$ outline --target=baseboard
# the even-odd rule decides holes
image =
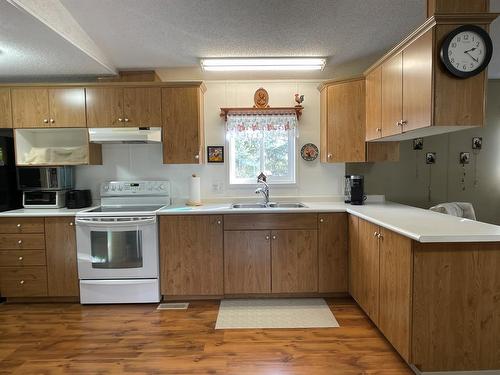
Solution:
[[[79,297],[7,297],[6,303],[79,303],[80,301]]]
[[[500,375],[500,369],[498,370],[489,370],[469,371],[449,371],[427,372],[423,372],[419,370],[413,365],[410,364],[410,368],[418,375]]]

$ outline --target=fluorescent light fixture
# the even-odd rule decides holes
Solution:
[[[326,64],[326,58],[300,58],[218,58],[202,59],[201,64],[202,70],[207,71],[289,71],[298,70],[302,71],[311,70],[323,70]]]

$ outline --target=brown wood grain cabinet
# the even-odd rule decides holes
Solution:
[[[75,232],[74,217],[55,217],[51,218],[47,217],[45,221],[46,254],[47,262],[48,296],[59,297],[79,296],[79,285],[77,265],[76,232]]]
[[[318,261],[317,230],[276,230],[271,233],[272,246],[271,244],[272,293],[312,293],[318,291]]]
[[[224,274],[223,259],[223,217],[219,215],[188,215],[184,216],[161,216],[159,228],[160,234],[160,270],[161,292],[166,298],[175,297],[198,296],[219,296],[223,294],[223,278]]]
[[[318,291],[321,293],[348,293],[348,229],[347,214],[343,213],[320,213],[318,216]]]
[[[480,127],[484,125],[485,113],[487,70],[464,80],[454,76],[447,71],[440,59],[440,48],[448,33],[464,24],[475,24],[487,31],[491,22],[496,18],[496,14],[477,14],[437,14],[430,18],[368,69],[364,72],[367,82],[366,97],[367,115],[366,139],[371,141],[384,138],[389,141],[403,140],[450,132],[471,127]],[[437,1],[432,7],[442,7],[442,9],[467,8],[462,1]],[[378,122],[378,110],[377,105],[381,101],[381,126],[377,126]],[[381,87],[381,100],[377,85],[380,79]],[[478,9],[482,8],[481,1],[477,1]],[[381,129],[381,137],[377,136],[377,129]]]
[[[44,128],[71,127],[86,127],[85,102],[85,90],[82,88],[60,88],[35,87],[30,88],[11,88],[13,128],[36,128],[40,127]]]
[[[264,294],[271,293],[271,232],[264,230],[245,230],[241,231],[224,231],[224,294]]]
[[[203,112],[203,95],[204,91],[201,87],[174,87],[162,88],[162,112],[163,134],[163,160],[164,164],[201,164],[204,160],[204,135]]]
[[[86,87],[87,103],[87,119],[88,127],[144,127],[161,126],[161,93],[159,87]]]
[[[0,128],[12,128],[12,120],[11,99],[10,88],[0,88]]]

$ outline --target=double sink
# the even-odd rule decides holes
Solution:
[[[307,208],[306,204],[300,203],[276,203],[272,202],[274,203],[267,203],[269,204],[261,203],[240,203],[232,204],[231,207],[233,209],[259,209],[270,208],[268,209],[277,208]]]

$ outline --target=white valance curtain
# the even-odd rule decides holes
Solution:
[[[227,134],[230,136],[243,132],[251,132],[260,133],[263,131],[285,131],[296,130],[298,121],[297,118],[296,113],[270,114],[264,113],[254,113],[252,114],[228,114],[227,118],[226,127]]]

